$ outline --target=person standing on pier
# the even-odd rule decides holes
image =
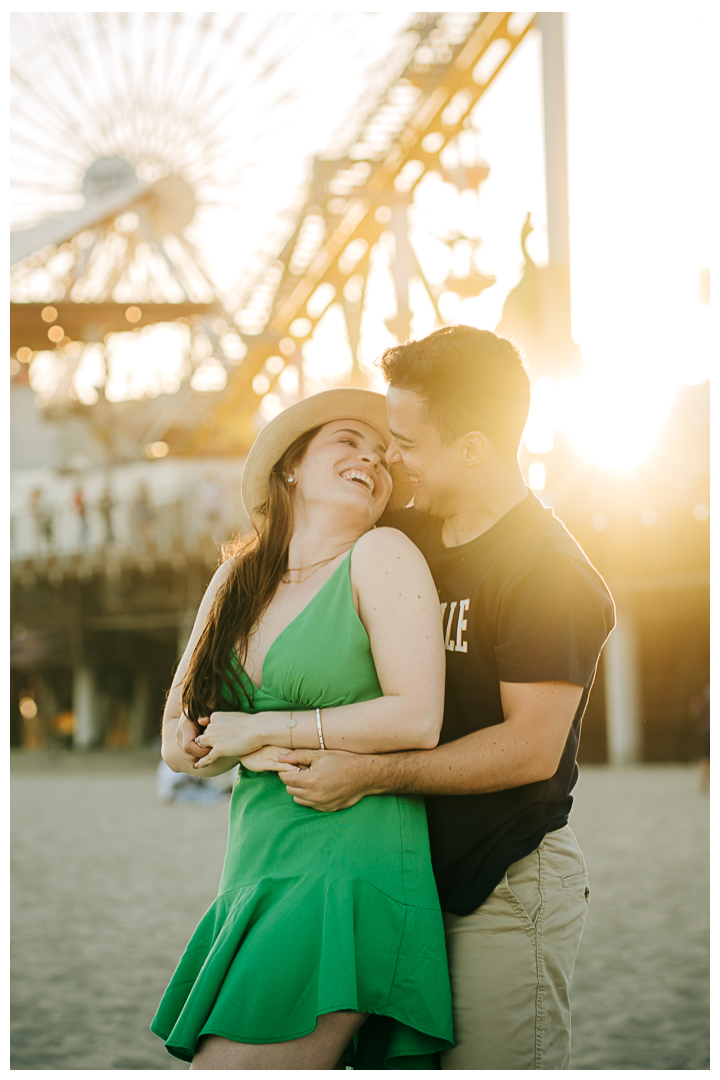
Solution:
[[[84,493],[80,486],[76,486],[72,498],[72,508],[78,520],[78,538],[80,548],[84,550],[87,546],[88,535],[87,516],[87,510]]]
[[[114,544],[115,540],[113,517],[114,501],[109,487],[106,486],[99,501],[98,506],[103,522],[104,528],[104,536],[103,541],[106,546]]]
[[[150,491],[146,483],[142,480],[137,487],[133,507],[133,514],[135,529],[135,545],[144,554],[148,553],[155,547],[155,534],[154,530],[155,518],[155,510],[151,500]]]
[[[53,511],[47,506],[43,491],[39,488],[32,491],[29,498],[30,511],[34,521],[36,544],[39,553],[44,551],[46,555],[52,550],[54,538],[54,526]]]

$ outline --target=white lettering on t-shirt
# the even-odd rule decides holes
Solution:
[[[464,617],[470,606],[470,598],[459,601],[457,629],[454,636],[453,631],[453,624],[455,612],[458,607],[458,601],[450,602],[447,624],[445,624],[445,616],[448,606],[447,602],[440,603],[441,619],[445,632],[444,643],[446,651],[453,651],[467,653],[468,649],[467,642],[463,640],[463,633],[467,628],[467,621]]]
[[[467,652],[467,642],[462,640],[462,631],[467,629],[467,622],[463,617],[469,608],[470,603],[469,598],[460,601],[458,616],[458,625],[454,651],[459,652]]]
[[[453,620],[455,610],[457,606],[457,601],[451,602],[450,606],[444,642],[446,651],[453,651],[455,646],[453,641],[450,640],[451,631]]]

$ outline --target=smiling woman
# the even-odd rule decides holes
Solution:
[[[175,771],[216,775],[242,764],[231,807],[228,847],[219,896],[199,925],[164,996],[152,1026],[171,1052],[198,1069],[334,1068],[348,1060],[357,1068],[436,1068],[438,1053],[452,1045],[452,1018],[442,919],[432,874],[424,806],[419,798],[400,796],[358,800],[338,815],[322,815],[285,791],[284,778],[300,771],[279,758],[297,748],[375,753],[436,746],[442,721],[444,654],[438,597],[426,563],[415,546],[396,530],[374,527],[388,503],[404,506],[409,490],[401,474],[392,475],[385,456],[389,440],[383,395],[343,388],[305,399],[269,422],[249,454],[243,478],[243,500],[256,532],[233,547],[209,587],[168,699],[163,726],[163,758]]]

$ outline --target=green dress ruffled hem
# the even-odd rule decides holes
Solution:
[[[372,1014],[348,1050],[348,1063],[357,1069],[438,1069],[437,1054],[453,1045],[452,1032],[438,1024],[438,995],[448,977],[444,951],[436,946],[442,939],[441,911],[400,904],[362,879],[309,873],[297,878],[269,878],[220,895],[201,920],[172,978],[151,1027],[174,1057],[191,1062],[200,1037],[210,1034],[253,1044],[287,1041],[309,1034],[315,1029],[318,1015],[347,1009]]]

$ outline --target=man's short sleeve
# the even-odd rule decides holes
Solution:
[[[565,553],[553,552],[534,562],[504,589],[500,602],[495,653],[499,680],[505,682],[568,681],[584,687],[589,685],[593,677],[601,649],[614,624],[614,605],[602,579],[590,566]]]

